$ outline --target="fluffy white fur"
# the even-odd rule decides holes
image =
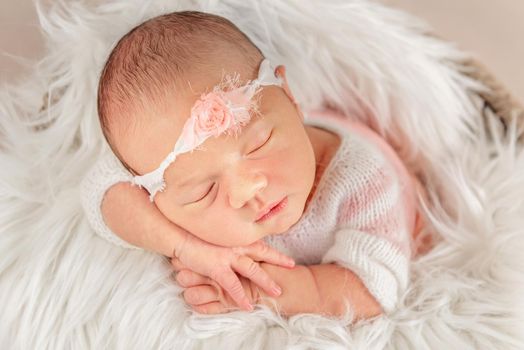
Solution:
[[[483,88],[460,73],[460,62],[465,56],[446,43],[425,35],[426,28],[411,18],[372,2],[363,0],[317,1],[226,0],[222,1],[112,0],[95,7],[91,2],[58,2],[51,8],[38,8],[48,48],[46,56],[37,64],[32,75],[15,86],[0,86],[0,347],[18,349],[104,349],[235,349],[321,348],[394,349],[524,349],[524,258],[524,155],[513,138],[490,140],[482,126],[481,112],[473,93]],[[93,235],[81,209],[78,188],[81,178],[101,152],[107,151],[96,116],[96,88],[98,75],[114,42],[136,24],[159,14],[184,9],[202,10],[226,16],[244,30],[273,62],[286,64],[291,86],[304,109],[329,104],[372,125],[398,147],[403,157],[426,177],[435,201],[428,211],[442,239],[435,250],[412,264],[412,286],[402,300],[403,306],[391,315],[348,328],[348,322],[304,314],[285,321],[267,310],[208,317],[193,315],[179,296],[168,262],[153,254],[116,248]],[[46,92],[48,109],[40,111]]]

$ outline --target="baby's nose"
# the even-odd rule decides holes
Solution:
[[[258,193],[266,187],[268,182],[266,177],[262,174],[258,173],[259,174],[248,174],[240,175],[235,177],[230,184],[229,194],[229,198],[230,204],[233,208],[237,209],[241,208],[248,202]]]

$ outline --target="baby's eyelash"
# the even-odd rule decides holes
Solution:
[[[267,139],[258,147],[252,151],[251,150],[250,154],[255,152],[260,149],[267,144],[270,139],[271,139],[273,132],[273,131],[272,129]]]
[[[199,202],[200,201],[207,197],[210,192],[211,192],[214,187],[216,183],[213,183],[213,184],[206,193],[204,196],[199,199],[194,201],[193,203]]]

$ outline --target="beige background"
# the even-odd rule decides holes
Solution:
[[[380,0],[384,3],[403,9],[425,19],[435,28],[435,32],[446,39],[456,42],[460,47],[473,53],[505,84],[518,100],[524,103],[524,0]],[[29,0],[0,0],[0,80],[14,81],[27,72],[31,62],[41,56],[44,50],[33,3]],[[26,59],[24,63],[17,63],[15,57]]]
[[[461,48],[472,53],[503,83],[519,102],[524,103],[524,0],[382,0],[383,3],[403,9],[424,19],[432,25],[438,35],[456,43]]]

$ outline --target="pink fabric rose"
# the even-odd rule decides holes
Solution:
[[[193,149],[205,141],[208,137],[213,135],[217,136],[227,130],[234,125],[234,117],[220,94],[214,92],[201,95],[200,99],[196,101],[191,110],[191,116],[185,123],[181,137],[184,143],[183,151],[188,151]]]
[[[196,102],[191,111],[191,115],[196,118],[194,128],[194,132],[199,138],[202,137],[206,138],[212,135],[218,136],[231,127],[234,123],[234,118],[232,114],[221,96],[214,92],[212,92],[201,96],[201,98]]]

